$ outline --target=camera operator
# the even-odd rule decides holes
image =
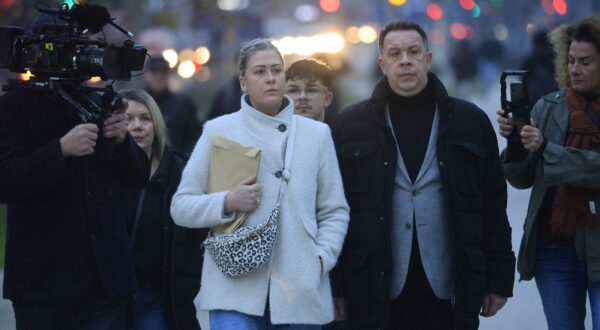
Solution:
[[[500,110],[498,119],[500,134],[508,139],[508,146],[502,153],[504,171],[509,183],[519,189],[532,188],[517,265],[522,280],[535,280],[549,329],[583,329],[586,316],[586,295],[590,302],[593,328],[598,330],[600,323],[600,238],[598,226],[600,219],[600,81],[600,15],[596,14],[573,24],[560,26],[549,34],[556,53],[555,64],[556,77],[561,89],[539,99],[531,111],[531,123],[517,130],[512,117],[506,118],[504,111]]]
[[[82,123],[74,107],[54,92],[18,87],[0,96],[0,202],[8,205],[8,217],[4,287],[4,298],[12,300],[18,330],[29,329],[103,329],[125,329],[125,305],[134,291],[134,276],[126,224],[127,206],[122,202],[124,191],[129,188],[142,188],[148,180],[149,168],[147,157],[127,132],[128,120],[122,109],[97,123]],[[114,139],[114,150],[109,160],[101,156],[100,148],[110,139]]]

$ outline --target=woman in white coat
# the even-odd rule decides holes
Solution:
[[[216,226],[231,221],[235,212],[249,212],[243,226],[254,226],[266,221],[277,203],[279,190],[283,177],[282,173],[290,124],[295,121],[295,140],[287,187],[280,204],[277,238],[269,263],[241,277],[229,277],[220,271],[209,254],[205,255],[200,296],[200,309],[208,310],[212,329],[270,329],[277,325],[289,325],[286,330],[315,329],[333,320],[333,306],[328,273],[334,266],[341,250],[349,219],[349,209],[344,196],[343,187],[330,131],[326,125],[294,114],[293,101],[284,94],[285,79],[283,59],[278,50],[267,39],[256,39],[241,47],[239,59],[240,84],[243,92],[240,111],[208,121],[183,173],[182,181],[172,201],[171,212],[174,220],[178,225],[195,228]],[[231,190],[217,193],[206,193],[211,145],[210,137],[220,135],[243,145],[256,147],[262,150],[258,175],[244,180]]]

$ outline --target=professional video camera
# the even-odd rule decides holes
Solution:
[[[103,80],[131,80],[131,71],[142,70],[146,55],[146,48],[135,46],[130,39],[126,40],[123,46],[108,45],[106,41],[89,39],[87,35],[99,32],[105,24],[111,24],[131,38],[134,36],[113,22],[106,8],[95,5],[74,5],[71,9],[65,4],[60,8],[44,8],[38,3],[35,7],[41,12],[50,15],[45,15],[46,20],[38,19],[39,24],[28,33],[23,28],[15,27],[0,27],[0,68],[6,68],[15,72],[24,72],[28,70],[35,76],[44,76],[86,80],[93,76],[98,76]]]
[[[92,122],[102,128],[103,121],[122,107],[122,97],[112,89],[112,82],[104,87],[90,87],[86,81],[93,77],[97,76],[104,80],[130,80],[132,71],[142,71],[147,51],[144,47],[134,45],[132,39],[134,35],[115,23],[106,9],[102,6],[86,4],[77,4],[71,7],[65,4],[58,8],[52,8],[38,1],[35,8],[42,13],[27,33],[23,28],[8,26],[0,27],[0,67],[15,72],[24,73],[28,71],[33,75],[29,80],[10,79],[2,90],[7,91],[17,87],[48,91],[58,95],[76,108],[83,123]],[[109,45],[106,41],[90,39],[89,35],[99,32],[106,24],[110,24],[129,37],[121,46]],[[112,147],[109,141],[103,153],[105,158],[111,158]],[[95,96],[93,92],[103,93],[102,98]]]

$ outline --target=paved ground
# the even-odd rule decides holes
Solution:
[[[510,299],[504,309],[500,311],[498,315],[489,319],[482,319],[480,329],[485,330],[538,330],[547,328],[538,294],[534,282],[520,282],[515,282],[514,297]],[[508,214],[513,230],[513,249],[518,249],[521,236],[524,216],[529,198],[529,190],[521,191],[509,187]],[[15,326],[10,302],[0,299],[0,330],[13,330]],[[487,98],[482,98],[474,100],[477,105],[486,110],[495,124],[495,111],[499,106],[499,93],[489,93]],[[589,308],[588,309],[586,324],[586,329],[592,329]],[[199,313],[201,321],[205,325],[205,313]],[[501,147],[504,147],[504,141],[499,139]],[[0,284],[2,281],[2,272],[0,272]]]

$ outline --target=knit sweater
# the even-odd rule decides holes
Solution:
[[[254,226],[265,221],[276,204],[281,180],[275,173],[282,170],[290,120],[295,116],[296,124],[296,137],[290,169],[291,175],[286,192],[281,202],[278,233],[270,264],[262,267],[240,278],[231,278],[221,273],[210,256],[205,255],[200,294],[200,308],[204,310],[233,310],[251,315],[263,315],[268,297],[271,314],[271,321],[275,324],[324,324],[333,320],[333,307],[328,272],[335,264],[343,244],[349,219],[349,209],[346,201],[333,142],[327,125],[293,114],[293,101],[288,98],[288,105],[275,116],[268,116],[250,106],[242,95],[242,103],[240,111],[214,119],[206,123],[202,134],[183,173],[181,182],[170,209],[174,220],[178,225],[189,227],[210,227],[229,221],[223,215],[225,192],[207,194],[206,190],[211,146],[210,136],[220,135],[244,145],[257,147],[262,150],[257,180],[262,186],[262,203],[245,219],[244,226]],[[319,257],[324,261],[322,272]]]

